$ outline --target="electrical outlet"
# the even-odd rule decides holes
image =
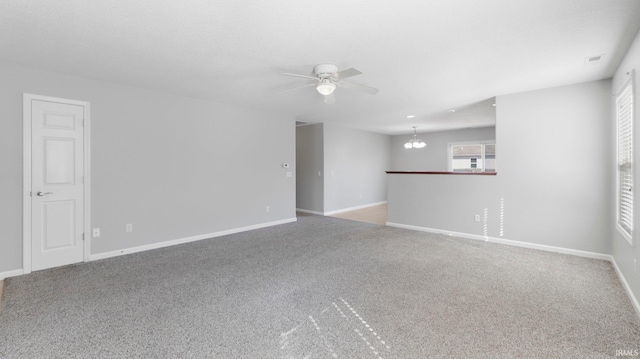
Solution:
[[[133,225],[131,224],[126,224],[126,232],[132,232],[133,230]]]
[[[268,206],[266,206],[266,212],[270,212],[270,207]]]
[[[100,237],[100,228],[93,228],[93,232],[92,235],[95,239],[96,238]]]
[[[480,222],[480,215],[476,214],[474,217],[474,221],[476,222]]]

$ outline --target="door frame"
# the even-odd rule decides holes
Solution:
[[[90,103],[86,101],[75,100],[23,93],[23,274],[31,273],[32,269],[31,221],[32,209],[31,201],[32,171],[32,101],[36,100],[61,103],[73,105],[79,105],[84,107],[84,125],[83,130],[84,143],[83,166],[84,184],[83,195],[84,199],[83,248],[83,262],[87,262],[90,258],[91,238],[91,200],[90,196],[91,192],[90,163]]]

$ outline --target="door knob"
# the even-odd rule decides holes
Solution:
[[[37,195],[40,196],[44,196],[50,194],[52,194],[52,192],[37,192]]]

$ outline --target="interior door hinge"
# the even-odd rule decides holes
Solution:
[[[84,242],[85,238],[85,233],[83,233],[82,235],[82,239]]]

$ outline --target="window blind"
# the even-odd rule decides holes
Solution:
[[[618,223],[630,238],[633,232],[633,128],[633,100],[632,81],[630,81],[616,98],[616,109],[618,125],[618,203]]]

